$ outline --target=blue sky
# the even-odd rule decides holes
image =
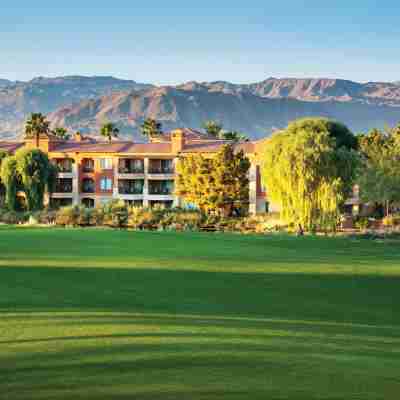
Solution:
[[[173,84],[191,80],[205,81],[222,80],[237,82],[254,82],[270,77],[334,77],[364,81],[400,81],[400,8],[396,0],[356,0],[316,1],[220,0],[184,1],[176,0],[152,1],[119,0],[112,2],[86,0],[61,2],[39,0],[31,1],[6,1],[0,12],[0,78],[26,80],[36,76],[55,76],[72,74],[89,75],[113,75],[118,77],[160,84]]]

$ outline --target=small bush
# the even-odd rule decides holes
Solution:
[[[121,228],[126,226],[128,222],[129,212],[127,207],[124,201],[118,200],[114,200],[116,201],[111,201],[104,206],[103,211],[103,223],[109,226]]]
[[[78,206],[68,206],[66,207],[60,208],[56,213],[56,223],[57,225],[68,226],[77,226],[80,218],[80,211]]]
[[[368,218],[366,217],[359,217],[354,221],[356,222],[354,224],[356,228],[362,231],[364,231],[369,228],[370,223]]]
[[[5,224],[10,224],[15,225],[13,224],[18,224],[24,221],[24,219],[22,213],[20,213],[13,211],[5,210],[1,210],[0,213],[0,222],[4,223]]]

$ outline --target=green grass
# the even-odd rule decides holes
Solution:
[[[198,234],[144,233],[104,230],[84,230],[0,228],[0,399],[302,399],[386,399],[398,399],[400,394],[400,242],[380,242],[368,240]]]

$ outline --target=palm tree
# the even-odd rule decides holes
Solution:
[[[118,137],[119,131],[119,130],[115,125],[115,124],[111,122],[106,122],[108,123],[103,124],[100,132],[102,136],[108,139],[109,143],[111,143],[113,137]]]
[[[143,123],[141,126],[141,131],[142,135],[147,137],[148,138],[159,136],[162,134],[162,124],[154,119],[150,118],[147,118]]]
[[[34,138],[38,141],[40,134],[50,134],[50,123],[44,115],[40,113],[32,113],[26,122],[25,127],[25,136],[28,138]]]
[[[216,138],[220,138],[221,135],[223,130],[223,126],[221,123],[214,121],[206,121],[203,125],[203,127],[207,134]]]
[[[68,140],[70,139],[70,135],[67,133],[67,129],[66,129],[62,127],[58,127],[54,129],[52,133],[59,138],[64,140]]]

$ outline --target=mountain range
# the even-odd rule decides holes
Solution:
[[[104,121],[115,122],[124,136],[138,137],[140,126],[144,119],[150,117],[161,121],[165,130],[181,127],[201,128],[204,121],[216,120],[222,123],[226,129],[240,131],[253,138],[263,137],[287,125],[290,120],[305,116],[322,116],[337,119],[348,125],[355,133],[386,125],[394,125],[400,122],[400,83],[380,82],[361,83],[337,79],[322,79],[270,78],[254,84],[235,84],[223,81],[211,82],[190,82],[174,86],[158,86],[110,77],[67,76],[56,78],[36,78],[28,82],[16,82],[0,79],[0,138],[13,138],[22,133],[25,119],[32,112],[46,113],[54,126],[63,126],[71,130],[78,130],[95,135]]]

